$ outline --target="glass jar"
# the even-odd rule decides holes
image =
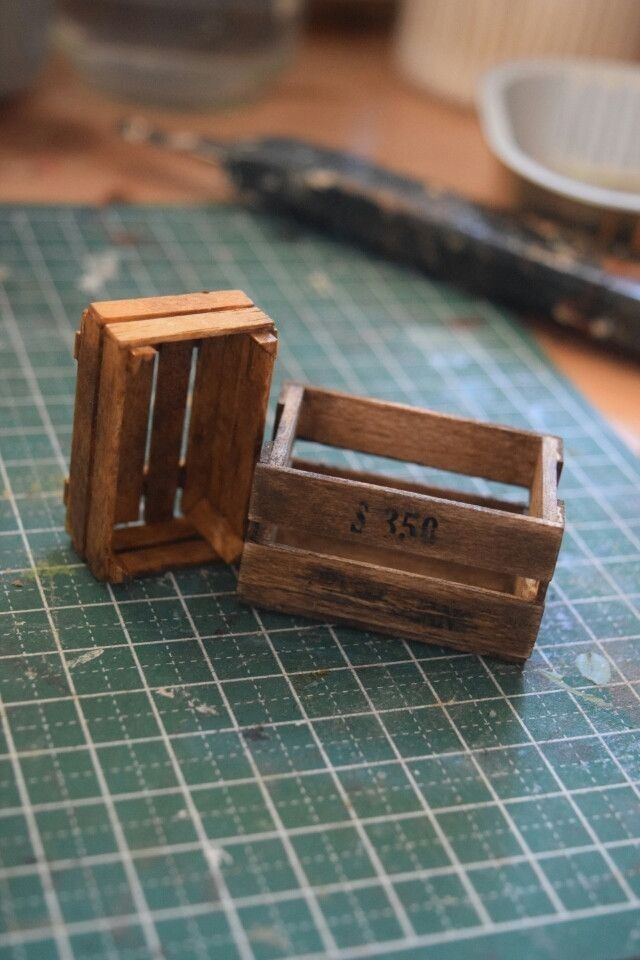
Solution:
[[[288,61],[294,49],[300,18],[302,0],[61,0],[60,37],[73,62],[95,85],[114,96],[169,107],[192,109],[219,108],[239,103],[256,96]]]

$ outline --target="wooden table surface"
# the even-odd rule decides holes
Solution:
[[[322,32],[305,38],[296,61],[262,101],[226,114],[194,114],[178,116],[155,110],[144,110],[144,117],[175,129],[187,129],[222,137],[277,134],[309,138],[324,145],[353,150],[398,171],[490,203],[514,205],[517,192],[512,178],[486,148],[475,116],[439,102],[405,84],[394,72],[388,38],[375,34],[363,36]],[[118,136],[115,122],[132,110],[88,89],[65,63],[57,59],[50,65],[29,97],[0,106],[0,201],[108,204],[112,202],[200,202],[227,198],[227,187],[221,175],[213,168],[145,146],[125,144]],[[564,334],[538,329],[535,334],[546,351],[636,451],[640,452],[640,365],[607,355]]]

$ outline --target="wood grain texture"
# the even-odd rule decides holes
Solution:
[[[212,446],[217,427],[219,403],[219,398],[232,337],[208,339],[202,342],[198,352],[194,389],[192,399],[182,504],[183,511],[187,513],[203,498],[208,490],[211,468]]]
[[[389,457],[430,467],[525,487],[530,487],[540,445],[540,437],[533,433],[442,414],[398,404],[312,388],[306,388],[298,425],[298,438],[365,453]]]
[[[123,573],[123,577],[129,578],[141,575],[148,575],[162,572],[173,568],[197,565],[214,562],[218,558],[209,543],[199,537],[191,540],[181,540],[171,543],[154,546],[129,552],[122,552],[117,555],[117,562]]]
[[[217,555],[231,562],[241,554],[254,465],[259,453],[277,341],[272,321],[238,291],[98,303],[86,312],[76,344],[79,366],[72,472],[65,490],[68,529],[97,579],[119,582],[127,576],[211,560]],[[198,354],[186,463],[181,460],[193,351]],[[183,506],[191,519],[175,518],[177,489],[184,484]],[[145,497],[145,524],[124,528],[115,525],[139,520],[140,496]],[[149,411],[155,359],[158,357],[153,411]],[[149,463],[144,464],[149,434]]]
[[[75,340],[74,349],[78,359],[74,412],[66,518],[66,528],[71,537],[74,548],[81,558],[85,557],[86,528],[93,444],[94,423],[97,409],[102,344],[100,325],[94,312],[90,308],[82,315],[79,339]]]
[[[243,537],[233,528],[227,520],[204,496],[192,507],[187,515],[189,521],[197,530],[201,537],[207,541],[218,556],[222,558],[226,563],[233,563],[240,559],[243,548]]]
[[[143,489],[147,431],[156,351],[149,346],[131,350],[127,364],[127,379],[125,391],[125,403],[119,459],[115,523],[135,521],[139,518],[140,505]]]
[[[197,538],[198,534],[194,527],[184,518],[177,517],[170,520],[152,524],[144,524],[119,528],[114,529],[112,543],[114,551],[128,551],[175,542]]]
[[[558,482],[562,467],[562,441],[555,437],[543,437],[535,468],[531,487],[530,514],[539,517],[556,522],[560,522],[561,509],[558,502]]]
[[[255,466],[262,443],[275,354],[265,350],[251,338],[245,336],[234,338],[230,345],[231,354],[227,355],[229,366],[222,384],[218,410],[218,421],[213,447],[208,499],[214,509],[222,515],[238,539],[243,540]],[[275,336],[271,334],[274,347],[277,342]]]
[[[253,302],[240,290],[226,290],[155,297],[93,302],[91,309],[105,323],[155,318],[222,310],[246,308],[253,306]]]
[[[200,349],[192,408],[182,511],[228,563],[240,558],[255,463],[260,452],[277,340],[274,332],[265,329],[256,340],[254,335],[236,335],[204,341]]]
[[[193,343],[188,342],[166,343],[160,347],[149,456],[149,467],[146,480],[145,511],[145,522],[152,523],[169,519],[174,515],[174,507],[180,473],[180,458],[193,350]]]
[[[324,556],[284,546],[249,543],[245,545],[237,591],[245,600],[285,612],[320,618],[339,618],[357,626],[479,653],[496,655],[513,660],[524,660],[530,653],[540,622],[543,606],[473,587],[462,586],[369,564]]]
[[[366,628],[520,661],[530,654],[540,625],[546,584],[552,576],[565,522],[556,494],[560,447],[558,439],[299,385],[284,386],[273,442],[266,444],[255,472],[247,538],[240,568],[239,591],[245,599],[285,612],[344,620]],[[496,480],[527,488],[531,502],[512,505],[505,501],[465,494],[292,458],[293,444],[299,438]]]
[[[111,548],[112,531],[115,523],[117,490],[116,481],[119,470],[119,459],[126,392],[128,352],[120,349],[114,341],[107,338],[104,344],[100,382],[100,392],[95,427],[95,438],[91,477],[90,498],[87,514],[86,556],[93,573],[98,579],[120,581],[124,575],[115,564]]]
[[[402,553],[451,560],[468,566],[548,580],[552,576],[563,531],[562,524],[430,496],[348,480],[259,464],[256,471],[251,507],[251,520],[268,521],[304,532],[319,534],[360,544],[379,546]]]
[[[253,306],[245,309],[235,310],[214,311],[206,313],[193,313],[176,316],[120,322],[107,327],[107,333],[121,345],[130,347],[148,345],[157,345],[173,341],[191,340],[212,337],[220,337],[231,334],[268,329],[272,326],[272,321],[261,311]]]
[[[279,397],[274,426],[274,434],[269,453],[269,462],[275,466],[287,466],[291,460],[293,448],[296,437],[304,393],[304,388],[301,384],[285,383],[282,387]]]
[[[466,491],[420,483],[388,475],[350,469],[317,461],[294,457],[291,460],[290,464],[293,469],[365,483],[423,494],[464,503],[473,504],[495,510],[505,511],[516,514],[527,514],[530,506],[523,501],[511,501],[470,493]],[[274,464],[273,458],[269,457],[267,462]]]
[[[246,539],[261,543],[275,543],[314,553],[352,561],[359,561],[381,567],[407,572],[448,582],[477,587],[503,594],[515,595],[515,578],[512,574],[498,572],[429,555],[399,551],[382,544],[356,542],[292,528],[276,528],[276,536],[265,539],[259,533],[268,525],[251,523],[251,532]]]

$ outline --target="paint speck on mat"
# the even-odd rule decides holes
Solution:
[[[600,654],[592,652],[580,654],[576,657],[576,666],[581,675],[597,684],[606,684],[610,682],[611,678],[611,668],[608,660]]]
[[[187,708],[200,715],[215,716],[218,714],[218,709],[214,706],[202,701],[198,697],[188,695],[185,690],[179,688],[165,687],[161,687],[155,690],[156,694],[164,698],[183,702]]]
[[[272,926],[262,925],[258,925],[251,928],[249,932],[249,938],[254,943],[264,944],[280,951],[288,952],[291,946],[290,942],[285,933]]]
[[[204,852],[207,860],[212,871],[215,872],[219,870],[221,865],[233,863],[233,858],[230,853],[224,849],[211,844],[204,848]]]
[[[86,652],[73,659],[68,661],[68,667],[72,669],[78,666],[89,663],[99,658],[103,654],[104,650],[103,648],[98,648]]]
[[[121,256],[119,251],[112,249],[108,249],[85,256],[82,263],[82,275],[78,283],[78,289],[90,294],[96,294],[100,292],[106,283],[117,275]]]
[[[336,292],[330,277],[324,271],[316,270],[311,273],[308,278],[310,284],[315,291],[317,293],[322,296],[329,297]]]

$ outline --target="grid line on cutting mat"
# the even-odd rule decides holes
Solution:
[[[236,209],[1,207],[0,449],[4,496],[0,501],[0,960],[190,958],[383,957],[476,957],[632,957],[640,949],[640,664],[640,474],[637,461],[549,365],[511,319],[496,308],[288,223]],[[228,287],[245,289],[278,323],[281,345],[277,375],[564,435],[567,457],[561,492],[567,500],[568,529],[535,653],[523,670],[491,660],[243,607],[235,598],[233,576],[223,567],[170,574],[116,587],[96,583],[68,548],[59,496],[70,440],[75,370],[69,355],[75,324],[88,300]],[[489,493],[492,485],[468,477],[467,488]],[[355,466],[369,462],[347,452],[342,462]]]

